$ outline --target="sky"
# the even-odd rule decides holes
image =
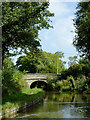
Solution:
[[[50,52],[50,53],[54,53],[58,51],[62,51],[63,52],[65,57],[64,60],[67,62],[68,62],[68,57],[77,55],[78,52],[77,52],[75,47],[72,45],[73,39],[75,35],[75,29],[73,23],[73,19],[75,18],[75,14],[74,14],[76,11],[77,2],[61,2],[58,1],[54,2],[50,2],[50,6],[49,8],[50,12],[52,12],[56,15],[52,18],[51,19],[52,21],[51,26],[52,24],[54,28],[53,29],[51,28],[48,30],[44,30],[40,31],[40,33],[39,38],[41,39],[41,43],[43,51]],[[66,63],[66,67],[68,67],[68,66]]]
[[[75,47],[72,44],[75,33],[74,31],[75,29],[73,25],[73,19],[75,18],[75,14],[74,14],[76,10],[77,2],[60,2],[59,0],[55,0],[57,2],[52,2],[53,0],[51,0],[50,3],[50,4],[49,8],[50,12],[54,13],[56,15],[52,18],[51,19],[52,21],[51,26],[52,24],[54,28],[50,28],[49,30],[45,29],[40,31],[39,33],[39,37],[41,40],[42,50],[47,52],[54,53],[58,51],[62,51],[64,54],[65,58],[63,60],[67,62],[68,62],[68,57],[77,55],[78,52],[77,52]],[[15,64],[18,57],[17,55],[16,59],[14,56],[14,60],[12,57],[14,64]],[[68,64],[66,64],[66,67],[68,67]],[[72,31],[74,32],[71,32]]]

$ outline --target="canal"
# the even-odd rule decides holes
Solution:
[[[17,118],[90,118],[90,95],[88,94],[83,94],[73,93],[65,92],[61,93],[55,92],[46,92],[46,94],[43,102],[36,105],[27,110],[28,111],[23,111],[23,112],[18,114]]]

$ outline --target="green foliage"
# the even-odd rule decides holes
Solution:
[[[38,36],[39,33],[38,32],[43,29],[48,29],[53,27],[50,24],[51,21],[50,18],[51,17],[55,15],[48,10],[49,4],[49,2],[3,2],[2,5],[2,37],[3,55],[3,59],[7,56],[15,55],[16,54],[20,52],[25,49],[31,50],[33,48],[37,49],[40,44],[40,42]],[[12,54],[10,51],[11,49],[13,52]],[[20,51],[17,49],[20,48]]]
[[[16,71],[16,70],[13,63],[10,58],[6,58],[8,59],[4,59],[4,63],[2,73],[2,84],[3,96],[6,96],[4,95],[8,96],[12,94],[14,94],[18,92],[21,92],[24,88],[25,90],[26,84],[26,83],[22,78],[23,74],[22,76],[22,73]]]
[[[60,58],[63,58],[64,57],[64,53],[62,52],[57,51],[55,54]]]
[[[67,69],[61,72],[61,74],[58,81],[58,79],[54,80],[56,79],[50,79],[52,78],[48,77],[48,83],[51,87],[51,90],[56,90],[60,91],[58,90],[63,91],[68,91],[77,90],[82,92],[83,91],[88,91],[86,92],[90,93],[90,60],[88,59],[81,59],[78,64],[73,64],[75,65],[71,66]]]
[[[90,91],[89,87],[90,89],[90,60],[86,58],[82,59],[81,60],[80,58],[79,63],[69,67],[69,68],[62,72],[61,77],[61,79],[65,79],[70,80],[73,86],[71,87],[73,87],[79,91],[83,91],[88,90],[89,93]]]
[[[85,65],[81,64],[77,64],[72,66],[68,69],[68,73],[66,74],[71,75],[75,77],[76,77],[83,73],[83,66]]]
[[[72,75],[75,79],[81,75],[84,74],[82,75],[89,76],[90,68],[90,61],[87,62],[89,63],[85,63],[80,61],[80,64],[76,64],[72,66],[71,66],[67,69],[64,71],[62,71],[61,78],[62,79],[66,79],[66,77]],[[84,61],[84,60],[83,59],[83,61]]]
[[[26,90],[25,90],[21,93],[22,92],[18,92],[9,96],[9,97],[4,96],[3,99],[3,103],[2,110],[3,114],[7,108],[8,110],[15,107],[22,106],[24,104],[29,102],[29,103],[38,98],[40,98],[44,96],[44,91],[41,90],[43,89],[33,88],[35,89],[26,88]]]
[[[50,75],[48,75],[47,80],[48,87],[47,90],[55,90],[56,88],[57,77],[51,78]]]
[[[56,84],[55,88],[57,89],[55,90],[59,90],[58,91],[62,89],[63,83],[62,81],[57,81]]]
[[[67,80],[68,81],[70,81],[72,85],[71,85],[74,89],[75,87],[75,81],[73,77],[74,76],[70,76],[70,78],[68,75]]]
[[[47,79],[47,83],[48,83],[51,89],[48,90],[64,91],[67,90],[68,91],[69,90],[73,90],[73,87],[72,87],[74,83],[74,82],[72,84],[71,79],[74,81],[74,79],[72,76],[69,77],[65,80],[58,80],[57,77],[56,77],[52,79],[51,80],[50,75]]]
[[[41,89],[36,89],[38,88],[32,89],[28,88],[26,83],[24,79],[22,79],[23,76],[24,75],[16,70],[14,65],[10,58],[6,58],[8,59],[4,59],[4,64],[2,72],[2,89],[3,93],[2,102],[3,106],[2,107],[2,111],[4,114],[5,110],[10,110],[12,108],[20,106],[26,103],[31,102],[36,99],[39,98],[43,97],[44,93]]]
[[[90,35],[90,2],[79,2],[77,7],[76,18],[74,20],[74,24],[76,29],[76,33],[75,38],[73,42],[74,46],[76,47],[79,52],[81,52],[81,55],[84,56],[88,57],[90,60],[90,39],[89,41]]]
[[[31,73],[35,73],[36,71],[36,69],[37,57],[33,55],[33,56],[30,54],[26,56],[23,56],[19,57],[17,62],[17,66],[19,66],[19,70],[23,72],[26,71]]]
[[[77,56],[72,56],[74,57],[69,57],[69,62],[68,63],[69,67],[74,65],[77,64],[78,60],[77,61]]]
[[[55,85],[56,89],[56,90],[65,91],[70,91],[72,88],[72,84],[69,80],[68,82],[68,79],[64,80],[60,80],[59,82],[59,79],[56,83],[56,87]]]
[[[69,86],[62,86],[62,91],[67,91],[71,90]]]
[[[17,65],[19,70],[22,71],[28,71],[30,73],[56,73],[57,67],[57,56],[54,54],[49,53],[45,52],[38,51],[38,53],[35,52],[34,54],[34,51],[32,55],[32,52],[27,52],[29,53],[25,56],[22,56],[18,58]],[[59,67],[58,70],[60,74],[61,72],[64,68],[64,65],[62,61],[60,60],[58,60],[58,65]]]
[[[2,70],[0,70],[0,86],[2,82]]]
[[[86,82],[87,80],[85,76],[84,75],[82,76],[77,78],[76,82],[75,80],[76,85],[76,89],[79,91],[85,91],[87,88],[88,87]]]
[[[86,76],[89,76],[90,72],[90,60],[88,59],[87,59],[83,58],[85,59],[80,59],[79,64],[84,64],[83,70],[83,74]]]

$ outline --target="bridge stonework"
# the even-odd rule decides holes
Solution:
[[[23,79],[26,80],[28,87],[30,87],[33,82],[38,81],[42,81],[47,83],[47,77],[49,76],[51,78],[55,78],[53,77],[57,76],[57,74],[47,73],[27,73],[29,74],[25,74]]]

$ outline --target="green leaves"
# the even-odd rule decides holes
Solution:
[[[89,40],[90,36],[90,2],[80,2],[77,7],[76,18],[74,20],[75,24],[74,24],[76,28],[76,34],[75,38],[73,42],[74,45],[81,54],[83,56],[85,56],[89,58],[90,60],[90,44]]]
[[[22,76],[22,73],[17,72],[17,70],[16,70],[14,65],[10,58],[6,58],[8,59],[4,59],[4,63],[2,73],[2,86],[3,96],[8,96],[15,93],[20,92],[24,89],[25,89],[26,85],[26,83],[22,78],[23,74]]]
[[[57,51],[55,54],[60,58],[63,58],[64,57],[64,53],[62,52]]]
[[[22,56],[18,58],[17,65],[20,71],[24,71],[24,70],[29,72],[31,73],[35,72],[34,73],[38,72],[36,73],[56,73],[57,63],[57,56],[54,54],[49,53],[45,52],[38,51],[37,53],[34,51],[30,52],[28,52],[26,56]],[[63,62],[60,60],[58,61],[59,67],[59,73],[61,73],[61,72],[64,68]]]
[[[3,58],[10,55],[10,49],[15,49],[17,52],[18,54],[18,48],[21,48],[22,50],[26,48],[29,48],[29,46],[32,46],[32,49],[36,48],[36,49],[40,46],[39,37],[38,39],[38,34],[39,30],[46,29],[44,28],[48,29],[52,27],[50,24],[50,17],[54,16],[54,14],[49,12],[49,10],[47,10],[49,6],[49,3],[47,2],[3,2],[2,5],[2,24],[3,22],[2,29],[2,38],[3,54]]]
[[[69,67],[74,65],[77,64],[78,61],[77,56],[72,56],[74,57],[69,57],[69,62],[68,63]]]

